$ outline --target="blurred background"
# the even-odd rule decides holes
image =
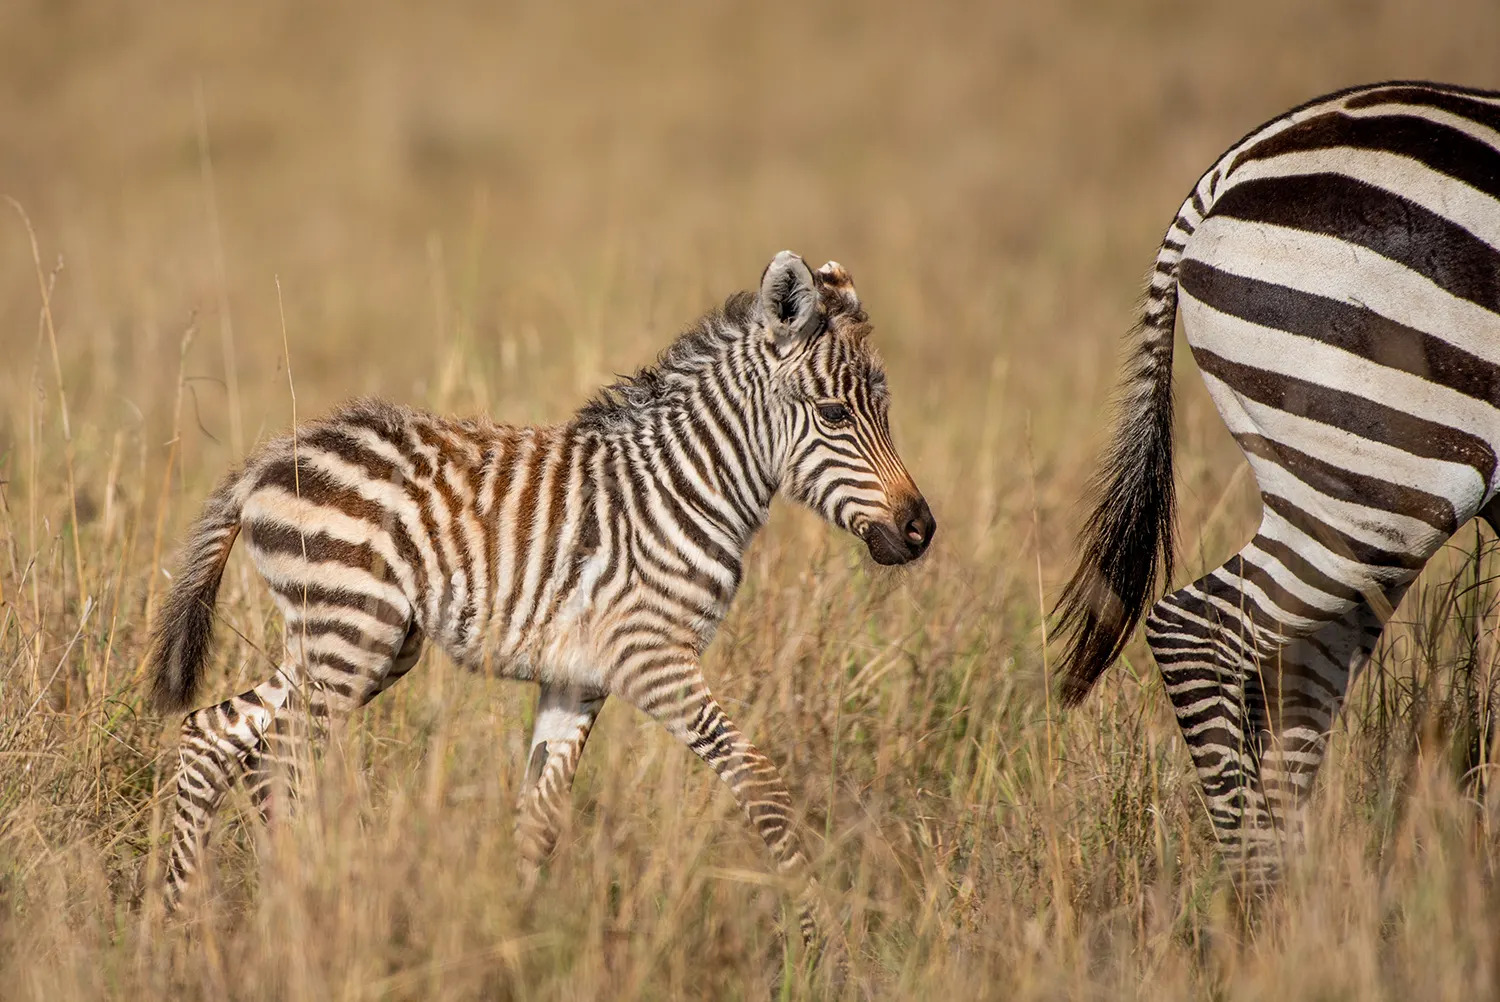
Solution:
[[[458,677],[440,658],[355,724],[348,769],[266,865],[253,826],[226,825],[219,899],[191,941],[159,932],[149,919],[158,786],[172,761],[175,725],[139,709],[145,631],[178,535],[226,467],[298,417],[360,393],[511,422],[561,421],[614,373],[632,371],[785,248],[851,270],[889,367],[896,441],[942,526],[932,554],[905,574],[875,573],[809,514],[781,512],[752,554],[746,590],[709,659],[710,675],[745,728],[785,770],[860,958],[860,976],[878,995],[979,997],[1408,996],[1494,987],[1488,818],[1454,782],[1404,800],[1434,739],[1442,763],[1473,745],[1420,700],[1425,682],[1357,699],[1347,760],[1335,751],[1327,854],[1313,854],[1300,909],[1255,935],[1228,920],[1188,762],[1142,646],[1079,714],[1057,720],[1046,693],[1040,612],[1064,577],[1118,356],[1161,233],[1200,172],[1256,124],[1327,90],[1385,78],[1427,78],[1500,89],[1500,6],[1491,1],[1190,2],[549,4],[10,0],[0,5],[0,195],[0,371],[0,773],[0,958],[21,995],[281,997],[765,997],[779,907],[758,848],[711,777],[628,709],[611,707],[584,763],[574,832],[538,905],[510,888],[509,813],[534,696],[520,687]],[[1240,547],[1258,516],[1254,488],[1181,348],[1178,463],[1185,581]],[[214,699],[265,676],[255,651],[277,635],[263,594],[237,556],[226,587]],[[1391,641],[1392,677],[1427,679],[1446,643],[1418,630]],[[1471,637],[1492,621],[1471,608]]]
[[[203,423],[233,451],[286,420],[277,281],[279,277],[294,364],[310,411],[354,392],[381,392],[440,405],[487,406],[504,418],[536,418],[508,392],[555,365],[576,373],[579,391],[641,359],[726,292],[752,284],[765,260],[783,246],[849,266],[880,327],[904,401],[914,403],[929,383],[1026,357],[1006,409],[1016,413],[1067,388],[1086,405],[1061,411],[1086,435],[1121,332],[1160,232],[1196,176],[1232,141],[1264,119],[1325,90],[1378,78],[1423,77],[1496,85],[1493,3],[1165,3],[744,5],[261,4],[13,2],[0,7],[0,182],[33,218],[47,271],[62,257],[57,293],[62,362],[84,366],[74,402],[126,425],[164,419],[145,388],[171,370],[181,332],[194,316],[202,331],[186,363]],[[0,327],[9,396],[25,386],[38,306],[28,248],[14,219],[0,248]],[[475,380],[442,373],[448,346],[470,346]],[[230,443],[226,377],[235,369],[244,439]],[[210,451],[191,457],[211,464],[234,457]]]

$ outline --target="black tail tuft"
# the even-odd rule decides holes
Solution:
[[[1176,288],[1153,304],[1157,308],[1134,333],[1137,342],[1122,391],[1113,443],[1092,485],[1093,511],[1080,540],[1078,566],[1055,607],[1058,634],[1066,637],[1066,651],[1057,668],[1063,705],[1078,705],[1121,652],[1150,601],[1159,578],[1169,579],[1172,571],[1174,521],[1172,355]]]
[[[225,563],[239,530],[240,505],[231,497],[235,478],[231,477],[210,497],[181,554],[179,571],[152,629],[152,662],[155,668],[151,691],[151,702],[162,712],[182,711],[192,705],[202,676],[203,668],[212,649],[215,602]]]

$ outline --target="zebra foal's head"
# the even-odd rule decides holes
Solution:
[[[773,390],[782,419],[784,465],[781,481],[784,492],[863,540],[875,562],[888,565],[909,562],[924,554],[935,532],[936,520],[892,444],[888,416],[889,394],[883,366],[868,337],[871,328],[848,273],[834,261],[812,272],[798,255],[784,250],[771,261],[764,273],[755,310],[773,357]]]

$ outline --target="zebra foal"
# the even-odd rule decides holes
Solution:
[[[740,584],[743,554],[780,491],[862,539],[876,562],[899,565],[923,555],[936,523],[890,441],[887,378],[869,339],[869,322],[846,271],[833,261],[813,273],[797,255],[782,251],[765,268],[758,294],[737,293],[675,340],[652,365],[609,386],[563,425],[523,428],[447,418],[378,402],[357,402],[262,448],[215,489],[186,544],[181,568],[154,631],[154,701],[165,710],[191,706],[209,649],[216,591],[230,549],[240,533],[285,622],[283,661],[274,675],[249,691],[188,715],[182,727],[166,894],[174,906],[198,865],[212,817],[229,786],[244,778],[259,803],[281,788],[307,739],[371,700],[408,672],[429,640],[464,668],[540,684],[541,694],[516,825],[521,856],[533,868],[551,851],[589,732],[607,697],[618,696],[659,721],[724,779],[798,894],[800,932],[815,947],[828,920],[794,828],[790,795],[773,764],[746,739],[712,695],[698,663]]]
[[[1360,86],[1318,99],[1257,128],[1225,153],[1199,180],[1160,244],[1140,325],[1131,338],[1113,443],[1097,476],[1095,514],[1082,534],[1080,564],[1057,604],[1069,643],[1060,668],[1064,701],[1076,705],[1119,653],[1148,604],[1158,576],[1170,579],[1173,552],[1172,359],[1176,315],[1214,402],[1251,466],[1264,505],[1254,539],[1223,565],[1152,605],[1145,632],[1199,776],[1217,836],[1244,876],[1257,883],[1275,878],[1282,836],[1299,834],[1298,812],[1323,758],[1328,734],[1352,679],[1368,661],[1386,622],[1423,565],[1457,529],[1477,515],[1496,525],[1500,426],[1500,94],[1418,81]]]

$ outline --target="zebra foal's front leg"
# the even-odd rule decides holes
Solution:
[[[656,666],[623,679],[614,687],[617,693],[651,716],[709,765],[730,788],[749,821],[770,850],[781,876],[791,883],[798,911],[798,922],[803,942],[815,955],[826,948],[841,972],[847,965],[847,948],[834,923],[794,827],[791,795],[774,764],[744,736],[711,694],[695,659],[683,658],[679,663]]]
[[[540,688],[532,739],[526,770],[518,800],[515,834],[523,880],[529,886],[535,881],[539,868],[554,848],[568,811],[573,780],[587,740],[607,696],[595,690],[543,684]]]

